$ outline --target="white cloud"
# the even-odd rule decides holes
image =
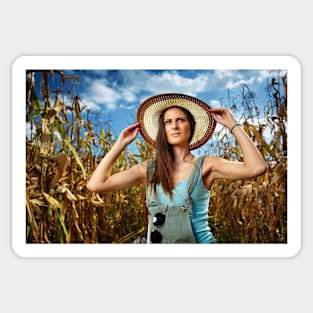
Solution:
[[[231,79],[231,80],[227,82],[226,87],[228,89],[234,89],[239,87],[244,84],[248,85],[252,85],[255,81],[255,77],[251,77],[251,78],[247,80],[243,79],[237,80]]]
[[[122,97],[120,93],[113,89],[107,86],[106,80],[89,80],[88,82],[89,84],[83,97],[84,101],[89,109],[90,108],[98,109],[103,106],[108,110],[113,110],[117,108],[116,104],[118,100]]]
[[[135,105],[127,105],[129,106],[122,104],[120,106],[119,104],[119,109],[133,110],[135,107]]]
[[[268,78],[272,76],[273,75],[269,72],[271,71],[263,70],[261,71],[259,71],[256,80],[258,83],[262,83]]]
[[[100,81],[96,80],[97,81],[94,81],[89,90],[89,95],[92,94],[92,97],[96,103],[104,103],[108,102],[109,103],[113,103],[121,97],[119,93],[118,93],[113,89],[106,86],[105,82]]]
[[[96,103],[87,99],[87,101],[84,101],[84,105],[86,105],[87,109],[92,110],[99,110],[100,108],[100,106]]]
[[[209,103],[212,107],[216,108],[221,106],[221,102],[217,100],[210,100],[210,103]]]
[[[113,110],[117,109],[117,106],[115,102],[106,102],[105,105],[106,109],[110,111]]]
[[[208,75],[200,74],[194,78],[183,77],[177,72],[164,72],[163,74],[150,76],[145,85],[145,89],[153,94],[165,92],[179,92],[193,94],[204,91],[206,88],[208,81]]]
[[[124,89],[122,92],[122,98],[126,100],[128,102],[134,102],[136,99],[136,95],[129,89]]]
[[[268,78],[276,77],[276,79],[278,74],[277,70],[273,71],[274,70],[261,70],[263,71],[259,71],[257,75],[257,82],[261,84],[265,82]],[[280,77],[284,76],[287,72],[286,70],[279,70],[279,75]]]
[[[227,79],[231,77],[237,76],[235,71],[231,70],[216,70],[215,72],[214,70],[214,75],[216,79],[222,80]]]

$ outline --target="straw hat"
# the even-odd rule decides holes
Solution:
[[[196,123],[194,133],[190,143],[190,151],[198,148],[208,141],[215,129],[216,123],[211,114],[208,110],[212,108],[208,104],[196,98],[187,95],[174,93],[166,93],[153,96],[143,101],[140,105],[137,112],[137,121],[140,125],[140,131],[144,139],[150,144],[155,147],[156,143],[155,142],[157,137],[159,125],[159,118],[163,110],[173,106],[181,107],[187,109],[193,116]]]

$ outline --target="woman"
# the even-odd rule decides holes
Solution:
[[[130,126],[123,130],[112,148],[102,160],[92,175],[87,185],[89,191],[102,192],[112,191],[129,187],[138,184],[146,184],[146,201],[149,211],[149,217],[147,243],[213,243],[215,239],[208,224],[209,191],[215,179],[240,179],[251,178],[261,175],[267,170],[267,166],[262,156],[251,140],[237,122],[229,109],[221,108],[213,109],[202,101],[186,95],[176,94],[162,94],[147,99],[140,106],[137,113],[137,123]],[[234,136],[242,151],[243,161],[230,161],[219,157],[211,156],[197,158],[190,152],[205,143],[213,133],[216,123],[228,128]],[[136,137],[139,130],[146,141],[156,148],[156,159],[145,161],[127,170],[110,176],[112,167],[122,152]]]

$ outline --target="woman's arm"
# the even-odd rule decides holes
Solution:
[[[126,147],[129,144],[136,138],[138,132],[139,126],[138,122],[124,129],[111,149],[105,156],[101,161],[91,176],[87,184],[87,189],[91,191],[97,192],[101,192],[112,191],[121,189],[129,187],[133,185],[139,184],[145,181],[146,173],[146,162],[137,165],[125,171],[120,172],[111,176],[111,171],[114,164],[122,152]]]
[[[210,167],[211,179],[225,178],[226,179],[242,179],[255,177],[265,173],[267,169],[267,165],[262,155],[249,137],[240,126],[233,127],[237,122],[229,109],[225,109],[214,109],[210,110],[211,113],[216,122],[232,130],[232,132],[241,149],[243,157],[243,162],[235,161],[229,161],[222,158],[211,158]]]

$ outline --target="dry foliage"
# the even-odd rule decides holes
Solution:
[[[27,232],[26,237],[28,243],[118,243],[131,242],[146,235],[147,213],[145,206],[145,192],[143,187],[138,186],[121,191],[102,194],[89,192],[86,188],[87,180],[101,159],[113,145],[114,139],[109,125],[95,133],[90,114],[79,97],[73,91],[79,83],[79,76],[65,76],[59,71],[40,71],[41,79],[37,82],[33,71],[27,71],[26,119],[30,132],[26,139],[26,200]],[[252,180],[238,181],[219,180],[212,186],[209,213],[210,222],[218,242],[262,243],[287,242],[287,135],[286,131],[287,115],[287,80],[285,76],[271,81],[268,87],[270,101],[265,106],[267,124],[259,122],[257,126],[248,123],[244,123],[244,129],[253,139],[269,164],[269,169],[266,175]],[[120,156],[113,169],[115,173],[153,156],[153,150],[143,142],[136,141],[138,151],[137,155],[127,150]],[[240,159],[239,148],[230,142],[231,138],[224,134],[213,149],[225,158]],[[244,86],[240,105],[246,112],[259,121],[259,113],[257,107],[253,105],[253,94]],[[270,127],[273,139],[268,143],[264,138],[265,126]],[[40,84],[40,97],[36,92],[36,84]],[[232,110],[236,109],[238,103],[232,102]],[[65,100],[69,95],[71,100]]]
[[[263,155],[268,164],[269,168],[265,175],[252,179],[234,181],[224,180],[217,181],[213,184],[209,210],[210,223],[218,242],[223,243],[287,243],[287,134],[286,130],[287,122],[287,75],[280,77],[278,72],[278,77],[271,80],[268,84],[267,89],[270,99],[264,107],[265,122],[260,119],[260,110],[254,105],[255,94],[249,90],[247,86],[243,86],[240,107],[243,108],[244,129],[254,142]],[[217,144],[216,150],[223,158],[242,160],[237,144],[230,144],[231,140],[227,132]],[[271,138],[268,143],[265,139],[265,131],[270,132]],[[233,101],[231,109],[236,110],[239,105]],[[254,123],[248,123],[252,118]]]

